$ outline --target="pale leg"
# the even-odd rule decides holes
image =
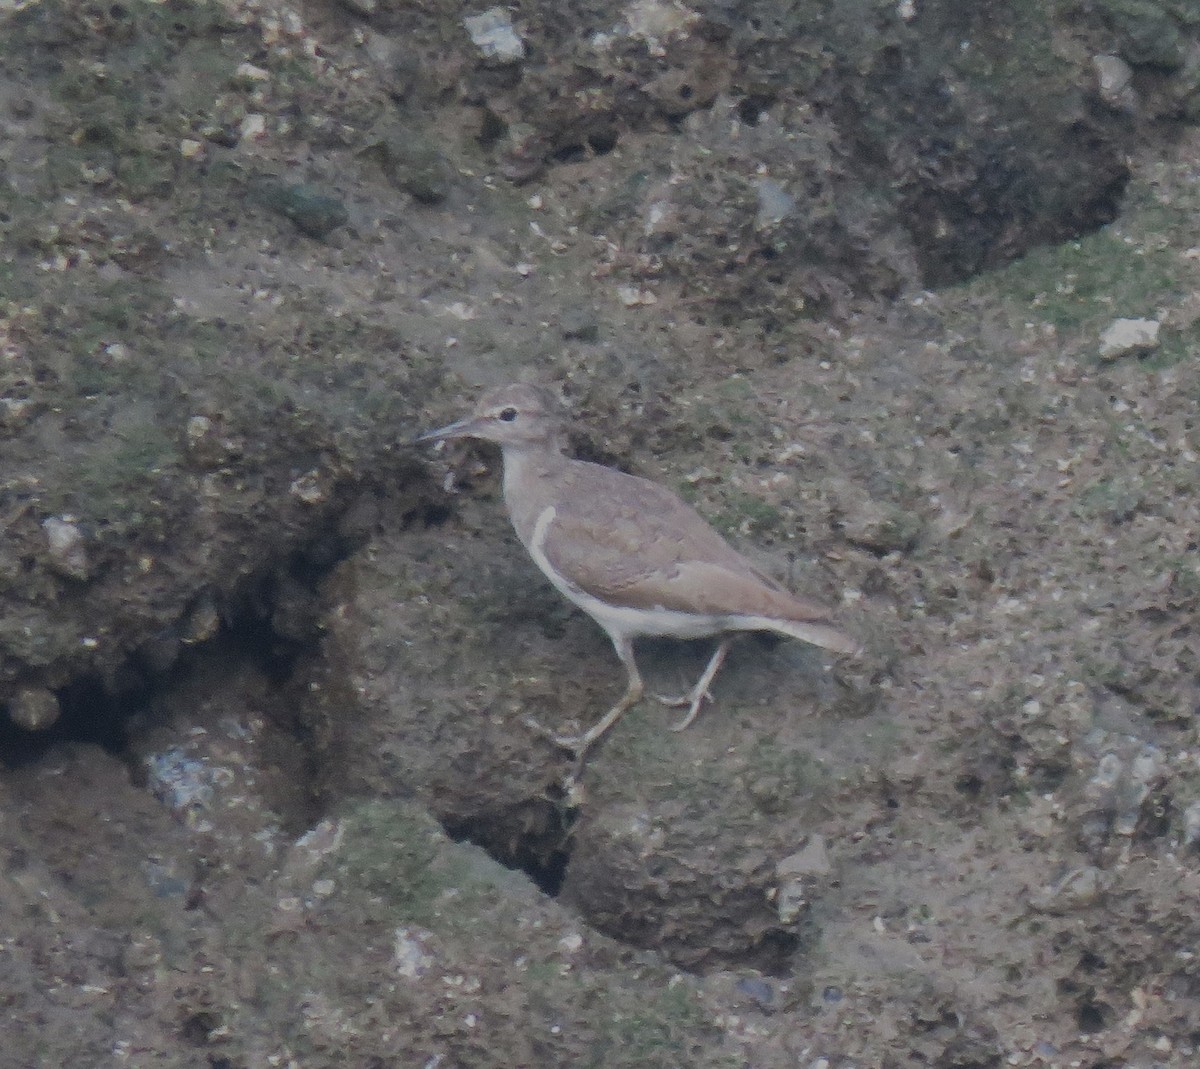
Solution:
[[[576,753],[580,757],[608,730],[617,722],[624,713],[641,699],[644,693],[644,684],[636,664],[631,638],[610,634],[616,653],[627,671],[628,678],[626,691],[616,705],[605,714],[603,718],[580,736],[564,736],[551,733],[533,721],[527,720],[527,724],[550,738],[557,744]]]
[[[733,640],[731,635],[721,640],[704,672],[694,687],[685,695],[675,698],[658,696],[658,700],[671,707],[689,705],[689,711],[682,721],[672,726],[672,730],[681,731],[688,727],[695,719],[705,699],[711,700],[709,689],[724,661]]]
[[[617,654],[628,673],[627,690],[615,706],[594,726],[575,740],[575,747],[581,752],[589,747],[617,722],[624,713],[641,699],[644,693],[644,685],[635,661],[632,640],[624,636],[611,636]]]

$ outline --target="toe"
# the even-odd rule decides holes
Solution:
[[[583,736],[573,736],[561,735],[547,728],[531,717],[522,718],[524,725],[536,734],[557,746],[575,754],[586,746]]]

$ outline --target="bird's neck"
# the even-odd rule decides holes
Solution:
[[[527,544],[538,517],[547,505],[553,503],[554,487],[564,468],[573,463],[556,449],[552,443],[536,443],[528,445],[507,445],[503,447],[503,493],[508,512],[519,537]]]

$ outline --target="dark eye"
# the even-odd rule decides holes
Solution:
[[[516,408],[512,407],[508,407],[499,412],[499,420],[506,422],[512,422],[517,418],[518,412]]]

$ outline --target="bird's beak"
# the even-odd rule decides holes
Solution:
[[[418,444],[436,442],[457,438],[476,436],[482,421],[474,417],[469,417],[436,429],[427,431],[417,435],[412,440],[412,444]]]

